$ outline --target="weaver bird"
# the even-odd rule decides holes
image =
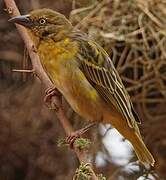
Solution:
[[[36,46],[38,55],[45,70],[57,89],[59,90],[71,106],[73,110],[86,119],[92,122],[105,123],[111,123],[126,139],[130,141],[140,162],[146,165],[154,165],[155,160],[145,145],[143,141],[138,127],[139,119],[133,108],[130,98],[109,56],[103,48],[85,34],[75,29],[67,18],[63,15],[55,11],[48,9],[39,9],[31,12],[27,15],[19,16],[10,19],[10,21],[25,26],[28,30]]]

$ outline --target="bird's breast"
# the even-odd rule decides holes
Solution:
[[[56,44],[50,44],[50,42],[45,42],[44,44],[40,45],[39,49],[39,53],[41,60],[42,64],[46,70],[47,73],[58,89],[60,91],[71,106],[77,113],[87,119],[92,120],[90,121],[97,120],[101,120],[102,116],[101,107],[101,101],[102,101],[97,92],[91,85],[88,81],[85,76],[79,68],[79,64],[76,60],[75,56],[77,52],[77,48],[75,45],[71,44],[69,49],[60,45]]]

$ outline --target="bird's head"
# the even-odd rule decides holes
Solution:
[[[72,26],[68,19],[63,15],[53,10],[44,8],[45,9],[40,9],[32,11],[29,14],[25,15],[17,16],[10,19],[9,22],[17,23],[18,24],[22,25],[30,30],[31,33],[35,36],[42,38],[60,35],[62,36],[64,34],[71,31],[73,27]]]

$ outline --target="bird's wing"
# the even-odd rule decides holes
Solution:
[[[111,60],[108,55],[103,48],[93,41],[88,39],[83,38],[79,37],[81,38],[77,38],[77,39],[79,43],[79,50],[78,57],[80,64],[80,68],[85,75],[87,79],[93,86],[107,103],[114,106],[116,110],[120,112],[127,121],[129,126],[129,127],[133,128],[137,127],[137,123],[141,121],[139,119],[133,108],[133,106],[130,100],[130,98],[121,80],[118,73],[115,68]]]

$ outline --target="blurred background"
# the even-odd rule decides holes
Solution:
[[[17,0],[16,2],[22,14],[26,14],[31,10],[45,7],[53,9],[64,14],[69,18],[73,25],[85,32],[103,46],[110,56],[116,67],[130,95],[135,108],[142,120],[140,127],[144,141],[156,159],[156,167],[150,170],[146,170],[139,164],[130,144],[114,129],[109,125],[104,125],[100,124],[98,128],[94,128],[86,135],[92,142],[88,151],[89,156],[96,172],[101,173],[110,180],[147,180],[166,179],[166,0],[70,0],[61,0],[57,1],[49,0]],[[30,69],[31,65],[23,43],[14,25],[8,23],[9,16],[5,10],[4,2],[1,0],[0,3],[0,180],[70,180],[74,175],[75,171],[79,164],[75,154],[70,149],[57,147],[57,139],[65,137],[64,131],[55,116],[55,114],[46,107],[43,102],[44,92],[42,84],[31,74],[12,72],[12,69]],[[74,128],[78,129],[84,126],[86,122],[73,112],[65,101],[64,103],[66,112]]]

